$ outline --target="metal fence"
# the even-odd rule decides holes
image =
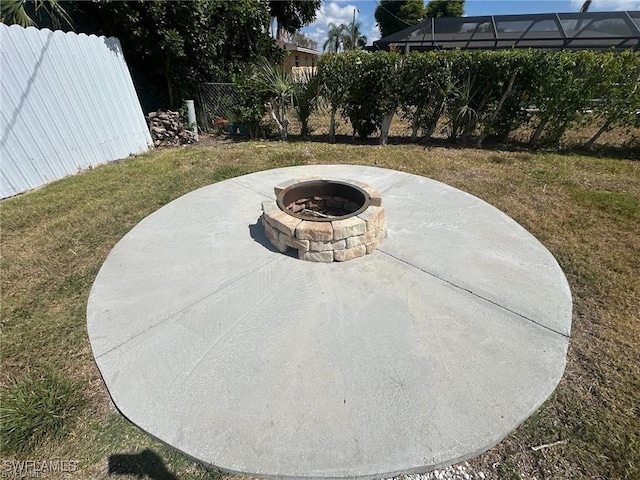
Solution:
[[[0,79],[0,198],[12,196],[97,165],[116,160],[147,150],[153,143],[118,39],[21,27],[17,25],[8,26],[0,22],[0,55],[2,65]]]
[[[230,119],[233,114],[233,110],[240,100],[239,92],[235,84],[231,83],[204,83],[199,86],[200,103],[202,110],[202,116],[205,124],[200,126],[204,131],[208,132],[213,129],[216,118]]]

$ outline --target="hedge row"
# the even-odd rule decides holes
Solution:
[[[640,126],[640,52],[625,51],[621,53],[588,51],[562,52],[539,50],[511,50],[507,51],[448,51],[402,54],[384,52],[368,53],[360,51],[322,55],[318,72],[323,96],[331,110],[330,136],[333,141],[335,116],[339,114],[350,121],[356,134],[363,138],[380,131],[380,143],[386,143],[389,125],[393,116],[397,114],[412,121],[413,130],[412,139],[417,140],[419,131],[425,141],[434,134],[437,125],[444,121],[448,138],[454,142],[475,143],[478,147],[488,138],[504,143],[515,128],[529,124],[532,128],[530,143],[533,147],[542,142],[558,142],[568,128],[582,122],[600,121],[601,128],[588,143],[589,147],[604,132],[620,125]]]

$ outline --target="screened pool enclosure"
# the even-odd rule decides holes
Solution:
[[[371,50],[392,50],[400,52],[437,50],[438,49],[483,49],[534,48],[576,50],[586,49],[609,50],[618,50],[627,49],[640,50],[640,11],[620,11],[619,12],[559,13],[489,16],[432,18],[374,42]]]

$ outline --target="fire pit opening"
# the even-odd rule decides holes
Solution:
[[[365,190],[355,185],[344,182],[331,180],[313,180],[293,184],[280,192],[277,199],[277,203],[280,209],[288,214],[300,219],[324,222],[352,217],[361,213],[367,209],[371,203],[369,195]]]
[[[309,261],[320,262],[346,261],[372,253],[387,236],[386,219],[381,194],[368,184],[357,181],[317,178],[292,179],[275,186],[274,191],[277,201],[267,200],[262,202],[262,222],[267,240],[278,250],[283,253],[290,249],[297,250],[298,258]]]

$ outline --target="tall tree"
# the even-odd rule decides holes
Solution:
[[[269,10],[271,17],[276,19],[277,23],[277,28],[276,39],[281,39],[283,32],[293,33],[302,27],[314,21],[321,4],[321,0],[307,0],[303,1],[297,0],[273,0],[269,2]]]
[[[327,39],[323,46],[323,51],[327,51],[330,53],[337,53],[341,48],[344,37],[345,25],[343,24],[337,25],[331,21],[328,25]]]
[[[236,0],[232,1],[198,0],[187,2],[174,2],[158,0],[145,1],[71,2],[64,4],[80,32],[119,37],[144,108],[178,107],[184,98],[194,98],[199,83],[210,81],[230,81],[233,74],[240,72],[247,63],[262,55],[274,59],[277,51],[266,28],[270,20],[269,4],[260,0]]]
[[[347,25],[340,25],[343,27],[342,31],[341,42],[344,50],[363,49],[366,45],[367,38],[361,32],[361,22],[351,22]]]
[[[464,15],[464,0],[430,0],[426,7],[425,11],[426,17],[430,18],[447,17],[458,17]]]
[[[425,14],[423,0],[381,0],[376,9],[374,15],[382,37],[390,35],[418,23],[424,18]]]

